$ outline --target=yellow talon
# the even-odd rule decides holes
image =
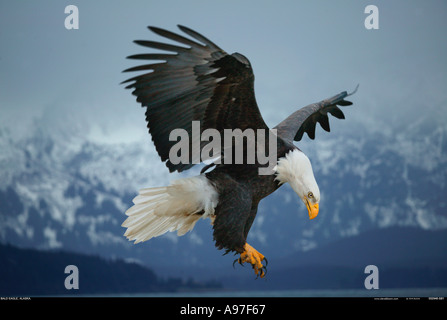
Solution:
[[[247,243],[244,246],[244,251],[242,252],[238,261],[241,264],[246,263],[250,263],[252,266],[254,270],[256,275],[261,277],[261,278],[265,277],[266,266],[267,264],[267,260],[264,256],[251,246]],[[266,261],[266,265],[265,266],[261,263],[264,259]]]

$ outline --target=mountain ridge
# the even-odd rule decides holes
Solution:
[[[123,143],[100,143],[83,137],[81,132],[76,136],[54,132],[43,132],[39,126],[26,137],[15,138],[8,130],[0,130],[0,242],[9,242],[19,246],[43,249],[60,249],[104,256],[110,258],[118,257],[135,259],[152,268],[161,270],[175,262],[183,268],[213,268],[232,263],[232,258],[222,257],[222,252],[215,249],[212,237],[212,228],[208,221],[200,221],[192,231],[180,238],[172,233],[135,246],[124,238],[121,224],[125,218],[125,212],[139,188],[154,186],[167,185],[171,179],[197,174],[200,168],[195,168],[184,174],[170,175],[148,141]],[[322,194],[319,218],[309,221],[306,216],[306,209],[288,185],[284,186],[260,203],[258,212],[247,241],[268,257],[278,259],[292,252],[308,251],[342,238],[360,234],[369,230],[398,226],[415,227],[428,230],[447,229],[447,203],[444,196],[447,191],[447,139],[443,138],[447,130],[447,125],[438,121],[434,127],[422,121],[395,135],[388,130],[349,128],[340,127],[336,135],[327,135],[321,131],[318,141],[302,141],[299,146],[311,159]],[[399,143],[405,143],[401,151],[398,147]],[[428,158],[422,161],[424,152]]]
[[[157,275],[150,269],[134,262],[127,262],[121,259],[110,260],[95,256],[58,250],[41,250],[20,248],[6,244],[0,244],[0,296],[51,296],[68,295],[73,296],[115,294],[129,294],[159,292],[169,292],[203,290],[216,290],[221,288],[220,284],[214,281],[198,282],[192,279],[170,278],[163,278]],[[78,273],[78,289],[66,289],[64,280],[70,275],[65,272],[65,268],[70,265],[76,266]]]
[[[295,253],[279,260],[284,260],[279,264],[287,264],[293,266],[305,266],[323,264],[340,267],[354,267],[365,266],[369,264],[384,265],[389,267],[422,266],[430,266],[431,262],[435,261],[439,266],[447,267],[447,230],[435,230],[429,231],[411,227],[390,227],[390,228],[370,230],[356,236],[346,237],[325,245],[312,251]]]
[[[309,251],[292,254],[269,262],[266,281],[253,281],[246,269],[243,275],[234,273],[230,276],[224,276],[218,279],[224,286],[239,290],[267,290],[326,289],[364,289],[365,271],[366,266],[375,265],[378,269],[380,288],[407,288],[426,287],[447,288],[447,230],[428,231],[415,228],[401,227],[394,227],[385,229],[370,230],[359,235],[340,239]]]

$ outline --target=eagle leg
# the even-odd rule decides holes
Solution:
[[[267,269],[266,270],[267,263],[267,259],[260,253],[250,245],[246,242],[244,246],[244,251],[240,254],[240,258],[235,260],[233,264],[233,267],[236,261],[243,265],[243,263],[250,263],[252,266],[254,270],[257,277],[261,277],[261,278],[265,277]],[[261,262],[265,260],[266,261],[266,265],[264,266]]]

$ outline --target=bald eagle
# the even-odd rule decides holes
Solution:
[[[293,142],[301,140],[305,132],[313,140],[317,121],[325,131],[330,131],[328,114],[342,120],[345,116],[338,106],[347,106],[353,103],[343,99],[355,92],[349,94],[345,91],[332,97],[299,109],[271,130],[265,123],[257,106],[254,90],[254,74],[249,60],[240,53],[229,54],[200,34],[180,24],[179,29],[191,38],[152,26],[148,27],[153,32],[176,43],[172,44],[142,40],[135,40],[138,45],[162,51],[133,55],[128,59],[147,60],[151,63],[129,68],[123,72],[143,71],[143,73],[124,81],[146,111],[147,126],[158,154],[171,172],[176,171],[181,172],[194,166],[194,161],[178,162],[170,160],[170,150],[178,142],[170,138],[170,133],[178,127],[191,134],[193,121],[199,121],[201,133],[210,128],[222,133],[227,129],[253,129],[256,133],[260,129],[275,133],[276,150],[270,146],[270,140],[261,145],[275,157],[276,163],[271,174],[259,174],[258,168],[267,165],[257,160],[253,163],[223,163],[216,161],[205,166],[198,176],[174,180],[169,186],[142,189],[133,200],[134,205],[126,211],[127,218],[122,225],[126,230],[124,235],[131,241],[138,243],[161,235],[169,231],[177,231],[179,237],[192,229],[200,218],[210,218],[216,247],[240,256],[235,262],[251,264],[257,277],[265,277],[267,259],[245,241],[255,218],[260,200],[269,195],[285,183],[289,183],[307,208],[310,219],[314,219],[319,211],[320,191],[315,179],[310,160]],[[200,151],[205,147],[204,141],[199,141]],[[191,148],[195,141],[188,141]],[[248,160],[245,152],[243,160]]]

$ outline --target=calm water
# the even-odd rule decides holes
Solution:
[[[381,289],[373,290],[361,289],[339,290],[295,290],[273,291],[224,291],[202,292],[161,293],[156,293],[138,294],[132,295],[124,294],[121,296],[146,297],[447,297],[447,288],[410,288],[408,289]]]

